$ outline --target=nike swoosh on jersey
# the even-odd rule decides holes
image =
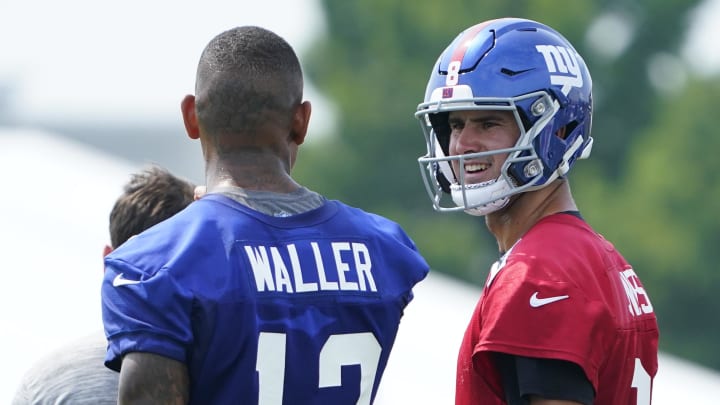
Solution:
[[[131,280],[125,279],[123,273],[119,273],[113,280],[112,284],[115,288],[116,287],[127,285],[139,284],[142,281],[136,280]]]
[[[569,295],[565,295],[549,297],[545,298],[538,298],[538,292],[535,292],[530,298],[530,306],[534,308],[540,307],[545,305],[569,298]]]

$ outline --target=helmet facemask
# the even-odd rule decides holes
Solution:
[[[476,98],[424,103],[419,106],[415,117],[420,118],[428,153],[418,159],[424,183],[435,209],[442,212],[462,210],[473,215],[486,215],[506,206],[513,195],[531,190],[541,180],[544,169],[543,164],[535,152],[533,141],[546,127],[557,111],[558,107],[546,92],[537,92],[522,97],[498,99]],[[449,155],[449,128],[446,121],[449,112],[463,110],[503,110],[512,112],[520,132],[516,144],[510,148],[453,156]],[[463,172],[456,174],[452,169],[451,162],[458,161],[461,167],[465,161],[500,154],[509,154],[503,164],[498,178],[480,183],[466,183]],[[525,130],[527,119],[523,119],[516,104],[533,100],[537,114],[531,127]],[[449,194],[452,206],[447,203],[447,194]]]
[[[592,82],[585,63],[569,42],[555,30],[533,20],[506,18],[480,23],[461,32],[441,54],[431,72],[423,103],[419,105],[415,115],[420,121],[426,143],[426,154],[418,159],[423,180],[434,207],[438,212],[463,211],[475,215],[485,215],[507,206],[512,196],[544,187],[567,173],[576,160],[589,157],[592,145],[590,134],[592,115]],[[519,128],[518,140],[512,148],[454,156],[450,156],[449,145],[450,126],[447,117],[451,111],[500,110],[512,112]],[[499,154],[508,154],[497,179],[473,184],[466,182],[463,173],[453,173],[452,164]]]

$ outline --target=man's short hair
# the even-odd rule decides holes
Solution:
[[[111,211],[109,219],[109,228],[112,247],[116,248],[131,237],[162,221],[169,218],[189,205],[194,199],[194,184],[188,181],[175,176],[165,169],[157,166],[151,166],[137,173],[131,175],[131,180],[123,187],[123,194],[119,197]]]
[[[289,121],[296,106],[302,101],[303,85],[302,69],[297,56],[293,49],[284,39],[272,32],[263,28],[254,26],[243,26],[231,29],[221,33],[211,40],[202,53],[198,66],[196,81],[196,105],[198,117],[201,127],[212,136],[241,134],[252,136],[259,125],[266,122]]]

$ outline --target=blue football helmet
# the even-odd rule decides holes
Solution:
[[[562,35],[548,26],[527,19],[503,18],[480,23],[461,32],[441,54],[433,69],[427,86],[424,102],[419,105],[415,116],[420,120],[426,140],[427,154],[418,159],[426,188],[436,211],[463,211],[475,215],[486,215],[506,206],[513,195],[542,188],[569,171],[577,159],[587,158],[591,153],[592,87],[590,74],[582,58]],[[519,138],[513,148],[451,156],[449,152],[450,132],[448,112],[465,110],[504,110],[512,112],[520,129]],[[455,174],[449,162],[457,159],[462,167],[464,161],[509,152],[497,179],[477,184],[465,184],[463,173]],[[452,205],[445,202],[447,193],[452,198]]]

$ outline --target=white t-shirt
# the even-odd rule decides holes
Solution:
[[[104,366],[107,342],[103,333],[99,330],[98,333],[81,338],[56,350],[45,356],[29,370],[25,374],[16,392],[12,405],[101,405],[117,403],[119,373],[112,371]]]

